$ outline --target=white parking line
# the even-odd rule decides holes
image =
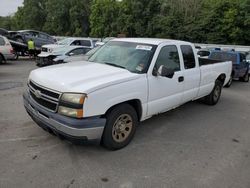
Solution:
[[[0,143],[10,142],[23,141],[34,140],[38,140],[42,139],[49,138],[49,136],[42,136],[38,137],[34,137],[22,138],[18,138],[4,139],[0,139]]]

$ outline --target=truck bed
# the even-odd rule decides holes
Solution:
[[[213,59],[203,58],[198,58],[199,62],[199,64],[200,66],[212,64],[218,63],[222,63],[222,61]]]

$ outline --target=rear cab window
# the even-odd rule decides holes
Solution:
[[[196,67],[195,57],[194,55],[193,48],[189,45],[182,45],[180,46],[183,58],[184,64],[184,68],[187,69],[191,69]]]

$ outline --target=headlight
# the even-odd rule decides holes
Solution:
[[[83,118],[83,106],[85,99],[87,96],[86,94],[68,93],[64,93],[61,98],[60,101],[58,111],[58,113],[67,116],[77,118]]]
[[[82,118],[83,116],[83,109],[75,109],[62,106],[59,106],[58,110],[58,114],[59,113],[66,116],[77,118]]]
[[[86,95],[84,94],[78,94],[70,93],[66,93],[62,95],[61,99],[62,101],[71,103],[76,104],[83,104],[86,97]]]

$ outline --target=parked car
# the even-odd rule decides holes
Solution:
[[[200,63],[196,54],[194,45],[188,42],[161,39],[131,38],[124,39],[115,39],[106,44],[90,57],[86,63],[79,62],[57,65],[45,68],[35,70],[30,73],[28,84],[29,89],[23,95],[24,101],[24,105],[28,113],[37,124],[44,129],[66,138],[84,140],[101,139],[101,143],[107,148],[113,150],[120,149],[126,146],[132,139],[135,133],[138,123],[158,114],[175,108],[189,101],[204,98],[204,102],[210,105],[215,105],[219,101],[221,93],[222,87],[229,81],[232,69],[232,62],[217,62],[207,59],[202,59]]]
[[[74,38],[76,37],[72,38],[72,37],[70,38],[66,38],[60,41],[59,41],[55,44],[51,44],[42,46],[42,53],[44,52],[48,53],[46,52],[52,53],[55,49],[60,48],[66,46],[81,46],[89,48],[91,48],[91,49],[95,47],[95,41],[90,38]]]
[[[249,82],[249,64],[246,60],[246,56],[245,53],[238,52],[232,51],[228,51],[214,50],[214,52],[213,50],[209,56],[209,59],[213,59],[223,61],[231,61],[233,62],[233,66],[230,80],[229,81],[226,85],[226,87],[230,87],[232,83],[233,79],[238,79],[241,81],[245,82]]]
[[[249,66],[249,72],[248,70],[250,76],[250,52],[248,52],[246,56],[246,61],[248,62]]]
[[[17,58],[17,56],[12,47],[9,41],[6,37],[2,36],[0,36],[0,63],[3,63],[7,61],[5,60],[12,60]]]
[[[35,42],[35,46],[39,51],[43,45],[47,44],[51,44],[55,43],[55,39],[51,36],[45,33],[33,30],[22,30],[20,31],[11,31],[9,32],[10,38],[11,39],[21,43],[27,44],[29,42],[27,41],[31,39]]]
[[[43,53],[39,54],[36,60],[37,66],[46,66],[50,65],[63,63],[65,58],[74,56],[82,54],[86,54],[90,49],[90,48],[78,46],[65,46],[67,47],[62,47],[58,49],[51,53]]]
[[[63,61],[64,61],[64,63],[74,62],[79,61],[87,61],[89,58],[90,57],[102,46],[98,46],[94,48],[89,51],[85,54],[78,55],[66,57]]]

